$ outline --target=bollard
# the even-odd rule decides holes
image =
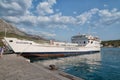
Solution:
[[[54,64],[50,64],[52,65],[49,65],[51,71],[52,70],[57,70],[58,69]]]

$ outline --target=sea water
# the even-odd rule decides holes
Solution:
[[[42,60],[42,61],[40,60],[40,63],[42,62],[42,64],[46,66],[51,65],[49,64],[54,64],[58,66],[59,66],[59,68],[65,72],[73,75],[84,79],[85,80],[120,80],[120,48],[102,48],[100,52],[99,53],[89,54],[83,55],[73,56],[62,58],[50,59],[46,60]],[[39,61],[37,62],[38,64],[39,62]]]
[[[94,58],[89,58],[89,56],[88,57],[84,57],[84,59],[83,59],[77,63],[71,66],[66,65],[66,68],[62,69],[66,72],[69,73],[78,77],[80,77],[86,80],[120,80],[120,48],[102,48],[100,53],[97,53],[101,55],[92,56],[95,54],[91,55],[90,56]]]

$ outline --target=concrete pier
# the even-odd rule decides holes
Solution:
[[[47,69],[43,66],[37,65],[34,63],[30,63],[29,60],[26,59],[20,56],[18,56],[14,54],[11,54],[7,55],[3,55],[0,59],[0,80],[83,80],[81,79],[76,77],[60,71],[56,70],[54,71]]]

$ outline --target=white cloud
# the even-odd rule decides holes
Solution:
[[[26,32],[31,33],[36,35],[36,34],[42,37],[46,38],[55,37],[57,35],[54,33],[52,33],[44,31],[38,31],[31,29],[30,28],[26,30],[25,28],[22,28],[20,29]]]
[[[54,13],[53,6],[55,3],[56,5],[56,0],[49,0],[42,2],[39,3],[36,8],[36,11],[38,11],[40,15],[36,15],[31,13],[29,9],[33,6],[32,4],[32,0],[12,0],[6,1],[8,0],[2,0],[0,3],[0,16],[3,18],[16,24],[18,24],[26,26],[34,26],[42,28],[51,28],[66,29],[66,31],[69,27],[69,25],[79,25],[90,24],[98,23],[104,25],[109,24],[120,23],[120,11],[119,11],[115,8],[111,10],[105,9],[99,10],[101,9],[94,8],[90,10],[76,16],[64,16],[61,12],[57,13]],[[95,21],[94,19],[96,16],[96,14],[98,18]],[[74,12],[75,14],[77,13],[75,12]],[[96,25],[98,24],[94,24]]]
[[[59,14],[55,14],[50,16],[41,16],[37,17],[37,25],[38,25],[49,28],[54,28],[67,29],[67,25],[70,24],[74,24],[76,19],[74,17],[68,16],[62,16],[62,15],[60,12]]]
[[[78,22],[76,23],[80,24],[84,24],[90,20],[93,15],[97,13],[99,9],[95,8],[93,9],[92,9],[87,12],[85,12],[81,14],[78,16],[76,16]]]
[[[99,14],[100,18],[100,20],[99,20],[101,24],[106,25],[114,24],[119,22],[120,24],[120,11],[119,11],[115,8],[111,10],[104,9],[106,10],[100,10],[98,14]]]
[[[5,2],[4,1],[0,3],[0,6],[5,9],[10,9],[17,10],[21,10],[22,9],[20,5],[16,2],[9,2],[11,3]]]
[[[47,0],[49,1],[40,2],[38,6],[37,7],[37,13],[41,15],[44,15],[54,13],[53,8],[52,10],[52,6],[56,3],[56,0]]]
[[[49,32],[37,30],[38,31],[34,30],[35,29],[21,27],[20,30],[21,30],[28,33],[35,35],[37,34],[38,35],[42,37],[47,38],[55,37],[57,35],[53,32],[51,33]]]
[[[57,35],[54,33],[44,32],[40,32],[40,35],[44,37],[55,37]]]
[[[12,22],[16,24],[22,24],[28,26],[37,26],[43,28],[54,28],[67,29],[67,25],[71,24],[75,24],[76,19],[74,17],[68,16],[63,16],[60,14],[54,14],[56,15],[46,16],[37,16],[39,17],[30,15],[21,16],[17,17],[19,16],[4,16],[4,20],[5,19]]]
[[[9,16],[2,16],[3,18],[11,22],[16,24],[20,22],[20,21],[19,17]]]
[[[50,18],[47,16],[40,16],[37,18],[38,22],[42,23],[46,23],[50,22]]]
[[[31,6],[32,2],[32,0],[4,0],[0,1],[0,12],[1,10],[0,15],[3,16],[1,15],[8,16],[20,16],[26,14],[26,13]]]
[[[111,11],[110,13],[109,10],[100,10],[99,12],[99,16],[104,17],[111,17],[112,15]]]
[[[20,28],[21,31],[27,32],[25,28]]]
[[[51,15],[50,18],[52,21],[52,22],[56,24],[56,23],[61,24],[71,24],[75,23],[76,19],[74,17],[70,16],[62,16],[62,13],[58,13],[60,14]]]
[[[26,15],[24,16],[18,16],[20,17],[16,16],[4,16],[3,18],[12,22],[16,24],[22,24],[28,26],[28,25],[31,26],[35,26],[37,22],[36,21],[37,17],[36,16]]]
[[[68,26],[63,24],[51,24],[46,26],[49,28],[53,28],[52,29],[54,28],[61,29],[68,29]]]
[[[0,10],[4,11],[3,12],[3,13],[0,13],[0,16],[3,16],[1,17],[16,24],[20,24],[28,26],[35,26],[47,28],[54,28],[67,29],[68,25],[70,25],[83,24],[87,22],[97,10],[98,9],[93,9],[89,11],[79,15],[79,16],[74,17],[72,16],[63,16],[62,13],[54,13],[53,9],[52,8],[55,3],[56,5],[56,0],[49,0],[42,2],[39,3],[36,8],[37,8],[37,11],[42,15],[35,16],[37,15],[32,14],[29,10],[33,5],[32,4],[32,0],[21,0],[23,1],[17,0],[11,0],[7,1],[2,1],[0,6],[1,6]],[[9,4],[9,7],[6,7],[2,5],[4,4],[5,6],[6,2],[8,6]],[[4,12],[6,14],[3,14]],[[46,15],[49,14],[49,16]],[[6,12],[8,11],[9,13]],[[50,14],[53,13],[55,14]],[[16,11],[17,10],[19,11]]]

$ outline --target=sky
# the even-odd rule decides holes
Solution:
[[[111,40],[120,39],[120,0],[0,0],[0,18],[10,22],[11,23],[19,28],[19,29],[28,33],[37,35],[50,39],[54,39],[62,41],[70,41],[70,40],[73,35],[82,34],[90,34],[96,36],[97,36],[102,40]]]

